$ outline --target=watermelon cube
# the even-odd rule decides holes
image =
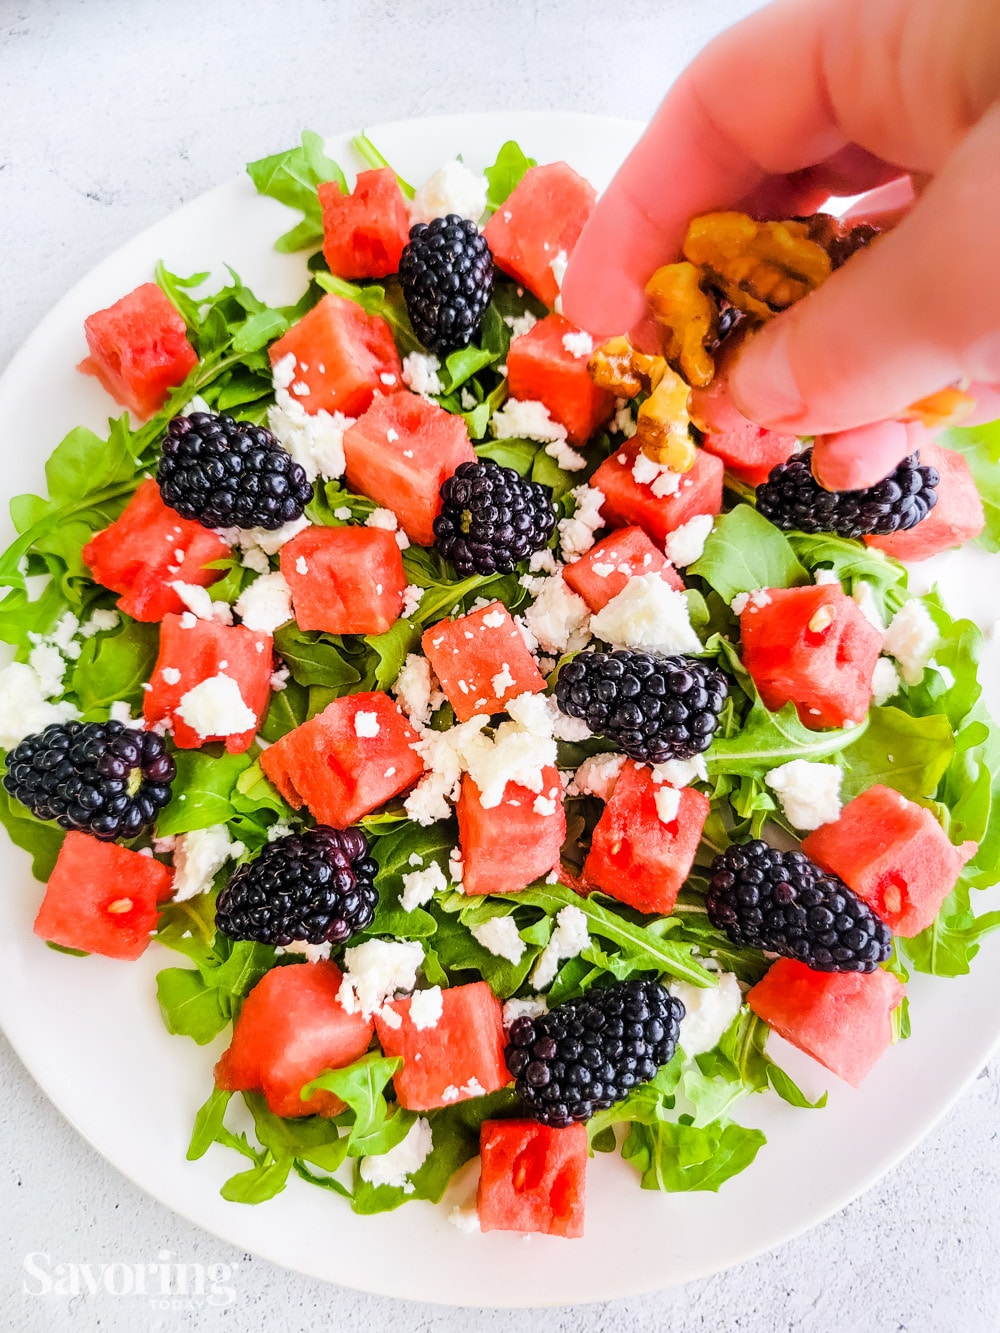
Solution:
[[[323,182],[318,187],[318,196],[321,207],[324,236],[323,252],[331,272],[347,279],[380,278],[397,272],[402,251],[408,240],[410,223],[406,205],[393,172],[388,167],[358,173],[353,192],[345,195],[337,182]]]
[[[271,1111],[278,1116],[335,1115],[346,1108],[343,1102],[332,1093],[319,1089],[304,1101],[300,1089],[326,1070],[338,1069],[353,1063],[367,1052],[374,1032],[374,1022],[360,1013],[347,1014],[337,997],[343,974],[332,960],[275,967],[267,972],[247,996],[235,1022],[231,1043],[215,1066],[215,1082],[220,1089],[235,1091],[252,1090],[262,1092]]]
[[[509,196],[485,226],[484,233],[497,266],[529,290],[549,308],[555,307],[561,284],[561,272],[596,204],[596,193],[593,187],[563,161],[530,168]]]
[[[110,306],[91,315],[83,322],[90,355],[77,366],[81,372],[95,376],[114,399],[143,420],[164,406],[171,388],[181,385],[198,362],[198,357],[188,338],[184,320],[156,283],[145,283]]]
[[[34,924],[34,934],[57,945],[117,959],[134,960],[146,950],[157,923],[157,904],[168,899],[172,891],[173,872],[155,859],[77,831],[70,831],[65,837]]]
[[[797,960],[783,958],[773,963],[764,977],[745,996],[750,1009],[780,1035],[848,1083],[857,1088],[893,1041],[891,1015],[905,996],[905,987],[890,973],[881,968],[869,973],[814,971]]]
[[[479,788],[468,774],[464,775],[456,811],[459,829],[459,843],[463,861],[463,892],[469,895],[516,892],[545,876],[560,864],[561,850],[566,837],[566,820],[558,771],[553,766],[542,769],[542,789],[540,794],[513,782],[506,783],[499,805],[487,808],[483,806]]]
[[[181,749],[198,748],[211,741],[223,741],[229,753],[242,753],[252,745],[271,697],[272,643],[271,636],[240,626],[229,626],[202,620],[189,614],[165,616],[161,627],[158,659],[142,704],[146,725],[169,724],[176,745]]]
[[[864,539],[870,545],[901,561],[909,562],[923,560],[979,536],[986,524],[982,500],[965,458],[957,451],[929,442],[920,446],[920,461],[937,469],[940,476],[936,504],[927,517],[910,529],[885,536],[869,536]]]
[[[763,596],[755,594],[743,609],[740,619],[744,662],[767,708],[776,711],[792,700],[804,725],[810,728],[838,727],[863,721],[871,701],[873,672],[881,650],[882,636],[837,584],[767,590]]]
[[[321,630],[333,634],[382,634],[390,629],[400,617],[406,581],[400,549],[392,532],[379,528],[310,526],[282,547],[280,554],[280,569],[291,591],[296,621],[302,630]]]
[[[676,591],[683,591],[685,585],[674,567],[640,527],[631,526],[615,530],[579,559],[564,568],[563,577],[567,585],[584,599],[591,611],[598,612],[623,590],[632,576],[657,573]]]
[[[222,572],[205,567],[230,555],[230,547],[223,539],[197,522],[185,519],[162,502],[156,480],[143,479],[121,516],[82,547],[82,557],[97,582],[119,593],[118,606],[132,618],[146,622],[160,621],[167,613],[184,611],[184,603],[172,585],[176,581],[204,587],[216,582]]]
[[[355,417],[368,408],[375,394],[382,394],[401,383],[401,363],[389,324],[379,316],[367,313],[358,303],[330,293],[268,349],[273,368],[284,362],[278,376],[287,381],[288,393],[310,414],[323,410]]]
[[[693,469],[683,476],[675,493],[658,495],[653,491],[659,482],[648,483],[636,481],[632,471],[640,448],[634,440],[604,461],[593,475],[590,484],[605,495],[601,513],[609,527],[639,525],[656,545],[662,548],[668,534],[698,515],[720,513],[722,506],[724,466],[721,460],[701,449],[697,450]]]
[[[583,1236],[588,1137],[586,1127],[580,1123],[556,1129],[531,1120],[483,1121],[480,1136],[481,1171],[476,1205],[482,1231],[502,1230],[545,1234],[576,1238]]]
[[[459,721],[463,722],[478,714],[492,714],[504,711],[509,700],[523,693],[541,693],[547,684],[506,606],[498,601],[452,621],[435,624],[422,636],[422,647]]]
[[[512,1081],[504,1057],[505,1042],[501,1004],[485,981],[448,988],[441,992],[442,1010],[435,1024],[419,1027],[411,1016],[411,998],[386,1003],[374,1016],[378,1039],[386,1056],[403,1058],[403,1067],[392,1077],[399,1104],[408,1110],[427,1111],[498,1091]],[[386,1020],[386,1010],[393,1010],[394,1018]]]
[[[623,767],[593,833],[591,848],[583,867],[583,882],[642,912],[669,915],[693,864],[710,806],[708,798],[690,787],[679,790],[654,782],[650,769],[629,760]],[[665,822],[661,812],[670,816]]]
[[[448,412],[418,394],[402,393],[376,398],[362,417],[343,435],[347,486],[393,511],[410,540],[429,547],[434,541],[433,521],[441,509],[440,486],[462,463],[476,459],[463,418]]]
[[[803,851],[823,867],[839,876],[898,936],[912,937],[931,924],[953,889],[963,866],[977,852],[977,844],[970,841],[957,847],[952,844],[931,811],[878,783],[847,803],[836,821],[819,827],[803,841]]]
[[[772,469],[790,458],[801,447],[797,436],[777,433],[758,426],[740,413],[730,397],[724,366],[708,387],[692,389],[689,403],[691,418],[703,434],[703,448],[721,459],[730,473],[754,487],[765,482]]]
[[[394,701],[384,692],[365,692],[333,700],[323,712],[286,734],[262,753],[260,761],[265,774],[294,809],[307,808],[319,823],[343,829],[403,792],[421,776],[425,766],[412,747],[419,738]]]
[[[609,420],[615,409],[615,396],[596,387],[587,370],[586,336],[560,314],[550,314],[525,333],[512,340],[507,358],[509,392],[513,399],[541,401],[545,406],[551,418],[566,427],[569,443],[583,445],[595,431]],[[574,339],[581,340],[578,350],[573,351]]]

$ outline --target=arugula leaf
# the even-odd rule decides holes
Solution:
[[[943,433],[940,442],[964,456],[982,499],[986,520],[984,531],[975,541],[990,552],[1000,551],[1000,421],[969,428],[956,428]]]
[[[362,672],[346,657],[344,641],[320,632],[300,630],[293,620],[277,629],[274,635],[275,648],[297,682],[304,686],[321,685],[336,692],[338,697],[351,692],[362,680]]]
[[[484,170],[488,185],[487,204],[487,213],[492,214],[504,203],[529,169],[537,165],[537,160],[527,156],[515,141],[509,139],[501,146],[494,164]]]
[[[208,1044],[229,1024],[231,1014],[218,988],[209,986],[198,971],[182,968],[167,968],[157,974],[157,998],[164,1025],[171,1034],[191,1037],[199,1045]]]
[[[706,540],[703,554],[690,568],[690,572],[704,579],[729,603],[737,594],[764,588],[784,588],[809,582],[808,574],[796,558],[791,543],[785,535],[749,505],[741,504],[717,519],[713,530]]]
[[[715,1123],[701,1127],[695,1125],[690,1117],[681,1116],[678,1121],[659,1119],[651,1124],[633,1123],[622,1147],[622,1156],[639,1170],[642,1188],[674,1192],[704,1190],[716,1192],[724,1182],[751,1165],[766,1139],[762,1131],[743,1127],[733,1122]]]
[[[225,1113],[232,1095],[231,1091],[220,1089],[216,1087],[196,1114],[192,1135],[186,1155],[187,1160],[196,1160],[202,1157],[213,1143],[218,1141],[218,1136],[222,1128]]]
[[[816,760],[835,754],[857,741],[868,724],[863,722],[853,729],[832,729],[819,732],[808,729],[800,722],[794,704],[789,703],[777,712],[770,713],[758,696],[737,735],[716,739],[705,756],[710,775],[745,774],[762,776],[768,770],[792,759]]]
[[[788,539],[798,559],[812,572],[821,567],[832,569],[850,594],[859,582],[867,582],[886,619],[903,603],[907,582],[905,567],[876,548],[866,546],[861,542],[828,534],[809,535],[793,532],[788,534]]]
[[[895,707],[871,707],[868,716],[868,724],[863,734],[839,753],[838,760],[844,770],[842,797],[846,802],[876,783],[891,787],[910,799],[919,799],[933,796],[953,757],[954,743],[951,722],[942,714],[914,717]]]
[[[141,685],[150,679],[158,652],[159,629],[157,625],[126,620],[119,628],[83,641],[79,657],[73,667],[71,687],[85,716],[104,710],[116,700],[136,704],[142,697]]]
[[[345,1068],[326,1071],[302,1088],[302,1100],[307,1103],[314,1092],[321,1090],[334,1094],[354,1112],[354,1120],[350,1135],[345,1137],[345,1153],[355,1156],[384,1152],[402,1140],[414,1118],[403,1116],[403,1127],[395,1126],[384,1145],[376,1146],[378,1140],[384,1136],[383,1131],[389,1111],[384,1092],[393,1075],[403,1066],[400,1057],[386,1057],[379,1052],[371,1052]]]
[[[346,178],[338,165],[324,154],[322,137],[307,129],[301,136],[301,146],[249,163],[246,169],[257,191],[303,213],[303,220],[275,241],[275,249],[281,252],[291,252],[320,244],[323,238],[322,215],[316,190],[321,182],[335,181],[344,193],[348,193]]]
[[[398,347],[403,354],[422,350],[422,346],[414,333],[398,281],[391,279],[385,285],[374,283],[359,285],[324,271],[315,273],[315,283],[323,290],[353,301],[361,306],[370,314],[378,315],[389,324]]]
[[[945,902],[936,920],[916,937],[898,940],[899,947],[917,971],[950,977],[967,974],[972,960],[979,951],[979,943],[983,937],[1000,927],[1000,911],[987,912],[978,917],[972,913],[969,886],[960,880]]]
[[[367,133],[363,132],[351,139],[352,147],[370,168],[380,168],[391,167],[386,159],[368,137]],[[415,189],[397,173],[393,172],[401,191],[409,200],[415,196]]]
[[[227,754],[218,745],[196,750],[181,750],[174,754],[178,774],[173,784],[171,799],[157,821],[157,836],[166,837],[229,822],[235,813],[232,796],[238,780],[253,762],[248,754]]]

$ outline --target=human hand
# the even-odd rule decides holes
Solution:
[[[829,196],[875,191],[853,215],[881,214],[892,230],[839,269],[822,287],[765,326],[746,345],[729,372],[729,388],[740,411],[764,427],[817,438],[813,463],[819,477],[834,490],[871,485],[918,445],[923,428],[896,421],[908,405],[955,382],[976,381],[977,421],[1000,415],[1000,366],[1000,29],[995,0],[779,0],[717,38],[679,78],[601,200],[573,253],[562,289],[563,310],[572,321],[602,337],[630,329],[645,313],[644,283],[657,267],[676,258],[687,223],[701,213],[732,206],[776,218],[814,213]]]

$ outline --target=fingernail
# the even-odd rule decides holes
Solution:
[[[834,491],[854,490],[872,486],[886,477],[901,460],[918,447],[926,433],[919,427],[920,434],[911,431],[909,427],[897,421],[883,421],[833,434],[816,436],[812,461],[814,474],[825,488]]]
[[[730,377],[730,388],[738,406],[745,416],[765,427],[782,428],[793,427],[804,411],[803,398],[793,373],[789,357],[790,329],[784,320],[775,325],[764,329],[749,342],[734,363]]]

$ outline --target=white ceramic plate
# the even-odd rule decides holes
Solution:
[[[65,1116],[107,1159],[165,1205],[243,1249],[320,1278],[387,1295],[444,1303],[501,1306],[558,1304],[620,1297],[704,1276],[780,1244],[846,1204],[910,1150],[976,1075],[997,1044],[1000,1003],[1000,943],[988,939],[970,977],[953,982],[918,977],[910,987],[914,1037],[886,1055],[861,1091],[852,1091],[776,1038],[772,1048],[811,1095],[830,1085],[829,1107],[823,1112],[798,1111],[765,1096],[741,1104],[738,1117],[766,1129],[769,1141],[754,1166],[718,1194],[666,1195],[641,1191],[631,1167],[601,1155],[589,1167],[586,1239],[570,1242],[552,1238],[461,1234],[447,1222],[447,1209],[416,1202],[383,1217],[359,1218],[340,1200],[293,1178],[284,1194],[258,1208],[226,1203],[217,1190],[238,1165],[229,1150],[214,1148],[196,1164],[183,1160],[194,1113],[211,1088],[212,1067],[225,1042],[204,1049],[165,1033],[158,1014],[153,979],[158,968],[183,961],[155,944],[138,963],[66,958],[46,948],[30,930],[42,889],[31,877],[27,856],[1,840],[0,845],[0,1022],[26,1066]],[[73,288],[35,331],[0,382],[1,438],[25,443],[4,460],[4,495],[43,488],[43,461],[68,428],[81,422],[99,430],[115,407],[96,383],[73,370],[85,352],[82,319],[150,277],[157,258],[182,275],[229,263],[267,300],[290,301],[302,290],[305,268],[301,256],[278,256],[270,247],[292,218],[280,205],[258,197],[242,175],[181,209],[130,242]],[[418,182],[457,152],[475,167],[488,164],[505,138],[516,137],[538,161],[565,158],[602,188],[639,131],[634,123],[571,115],[521,113],[447,117],[378,127],[371,135],[395,167]],[[978,550],[939,561],[936,569],[954,609],[986,619],[995,570]],[[329,140],[328,151],[346,167],[356,164],[346,135]],[[988,664],[994,710],[1000,702],[1000,659]]]

